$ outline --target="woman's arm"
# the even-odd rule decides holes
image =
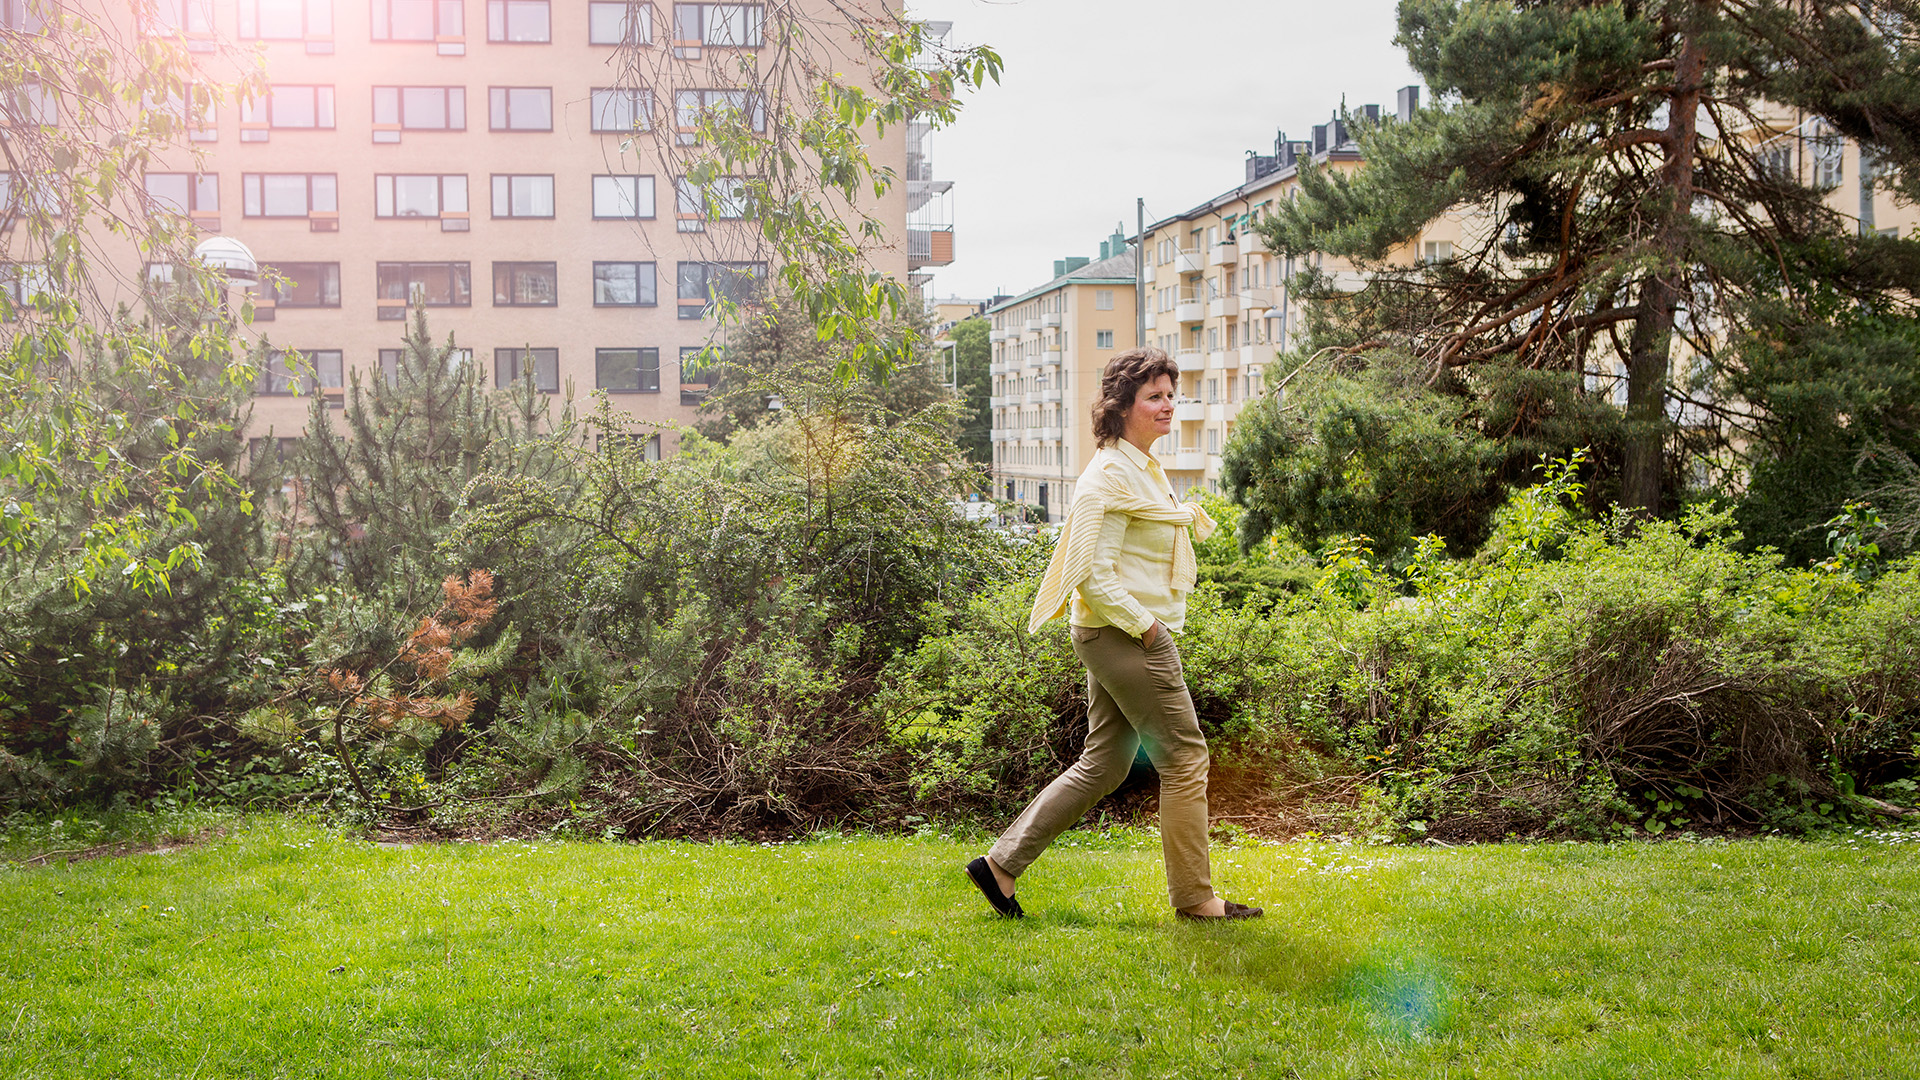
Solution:
[[[1081,598],[1095,613],[1108,622],[1143,640],[1157,621],[1120,583],[1114,561],[1119,556],[1130,519],[1127,514],[1109,511],[1101,516],[1097,543],[1090,574],[1078,587]]]

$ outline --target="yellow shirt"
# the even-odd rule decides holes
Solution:
[[[1187,590],[1175,588],[1174,559],[1177,539],[1186,526],[1109,509],[1101,516],[1091,571],[1074,589],[1068,623],[1083,627],[1117,626],[1135,637],[1143,636],[1156,619],[1175,632],[1183,629]],[[1117,487],[1138,498],[1166,505],[1170,511],[1179,507],[1163,468],[1155,458],[1122,439],[1096,452],[1075,489],[1091,488],[1097,471],[1109,490]],[[1209,519],[1200,538],[1212,529]]]

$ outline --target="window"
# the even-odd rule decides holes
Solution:
[[[170,173],[147,173],[143,179],[147,195],[157,207],[182,215],[199,214],[218,214],[218,174]]]
[[[243,214],[247,217],[302,217],[317,213],[338,213],[336,174],[243,174]]]
[[[489,126],[492,131],[552,131],[552,91],[550,87],[496,87],[489,87]]]
[[[0,0],[0,28],[27,34],[37,34],[44,28],[44,20],[37,6],[47,0]]]
[[[746,116],[754,132],[765,132],[765,117],[764,108],[758,96],[739,90],[707,90],[691,89],[675,91],[675,112],[676,142],[680,145],[695,145],[698,141],[698,130],[704,113],[730,111]]]
[[[185,34],[191,36],[211,36],[213,29],[212,0],[152,0],[152,31],[163,34]]]
[[[650,91],[642,89],[612,88],[596,88],[591,91],[591,130],[598,132],[627,132],[651,130],[652,97]]]
[[[59,215],[63,208],[63,201],[49,178],[24,179],[7,172],[0,172],[0,213]]]
[[[654,179],[650,176],[603,176],[592,177],[593,217],[597,219],[651,219],[655,217]]]
[[[594,305],[599,306],[655,306],[657,302],[655,263],[650,262],[595,262],[593,266],[594,282]]]
[[[554,214],[554,183],[552,175],[493,175],[492,180],[492,216],[496,218],[552,218]]]
[[[1095,310],[1108,311],[1114,310],[1114,290],[1108,289],[1096,289],[1095,294]]]
[[[696,58],[701,45],[724,47],[760,47],[763,43],[764,8],[757,4],[699,3],[674,3],[672,11],[675,54],[678,58]]]
[[[652,42],[652,22],[649,4],[624,0],[590,0],[588,5],[589,43],[599,45],[648,44]]]
[[[1422,247],[1422,262],[1431,264],[1445,262],[1452,258],[1451,241],[1424,241]]]
[[[263,98],[248,100],[242,102],[241,141],[267,141],[269,129],[331,129],[335,127],[334,90],[332,86],[314,85],[274,85]]]
[[[330,39],[332,34],[332,0],[239,0],[239,37],[251,40],[301,40],[311,38]]]
[[[374,142],[399,142],[401,130],[465,130],[465,87],[376,86],[372,88]]]
[[[407,307],[416,303],[429,307],[465,307],[471,304],[470,262],[379,262],[376,267],[377,294],[382,318],[404,318]],[[387,315],[390,310],[398,315]]]
[[[57,89],[48,87],[36,82],[27,82],[0,92],[0,109],[4,109],[4,122],[11,127],[23,127],[31,125],[54,126],[59,123],[59,98]]]
[[[1824,190],[1838,187],[1844,179],[1843,158],[1844,140],[1821,123],[1818,129],[1820,133],[1812,141],[1812,186]]]
[[[248,465],[256,465],[269,457],[278,462],[285,462],[293,459],[297,452],[298,437],[253,437],[248,439]]]
[[[1103,349],[1109,349],[1113,348],[1114,332],[1110,330],[1096,331],[1096,348]]]
[[[380,218],[439,218],[443,213],[465,215],[468,211],[468,185],[466,175],[376,174],[376,216]]]
[[[748,195],[745,182],[741,177],[724,177],[717,179],[705,189],[689,178],[681,177],[676,182],[676,216],[682,226],[681,231],[697,232],[702,231],[700,223],[706,220],[737,220],[745,216]]]
[[[545,43],[551,41],[550,24],[550,12],[548,0],[487,0],[488,28],[488,41],[498,43]]]
[[[336,308],[341,306],[340,289],[340,268],[338,263],[276,263],[267,268],[285,280],[271,287],[272,297],[278,307],[317,308]]]
[[[557,264],[550,262],[494,262],[493,268],[495,306],[553,306],[557,304]]]
[[[707,396],[711,389],[718,363],[717,351],[705,346],[690,346],[680,348],[679,370],[680,401],[682,405],[697,405]]]
[[[256,393],[270,395],[285,395],[297,393],[312,393],[321,388],[339,388],[345,383],[341,350],[275,350],[269,354],[266,365],[256,379]]]
[[[1766,146],[1756,151],[1756,164],[1761,175],[1778,183],[1793,181],[1794,175],[1792,147],[1782,142]]]
[[[187,83],[163,96],[144,94],[142,102],[145,109],[168,114],[184,127],[186,137],[191,141],[201,142],[216,141],[218,136],[217,126],[216,91],[211,87],[203,84]]]
[[[751,303],[757,295],[760,283],[765,275],[765,264],[756,262],[684,262],[676,265],[678,313],[679,319],[698,319],[705,316],[707,307],[715,300],[723,297],[736,304]]]
[[[596,348],[596,387],[615,392],[634,392],[657,393],[660,389],[659,352],[658,348]]]
[[[378,350],[378,360],[381,371],[389,385],[397,385],[402,364],[402,356],[403,350],[395,348]],[[446,369],[449,374],[457,374],[472,361],[472,349],[452,348],[447,350]]]
[[[531,377],[536,389],[543,392],[558,392],[557,348],[496,348],[495,353],[495,374],[497,387],[506,387],[523,378]]]
[[[374,41],[433,41],[446,38],[459,39],[464,37],[464,0],[372,0],[372,25],[371,36]]]
[[[19,308],[33,306],[41,298],[51,298],[53,294],[51,275],[45,265],[0,262],[0,317],[13,318]]]

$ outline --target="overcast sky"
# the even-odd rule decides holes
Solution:
[[[908,9],[915,18],[953,21],[952,42],[993,46],[1006,63],[1001,83],[967,99],[958,125],[932,134],[929,150],[935,176],[952,179],[957,259],[935,273],[930,295],[983,299],[998,291],[1016,293],[1048,281],[1053,259],[1093,255],[1118,221],[1133,233],[1136,198],[1145,198],[1148,222],[1186,210],[1243,181],[1246,151],[1271,154],[1277,129],[1304,139],[1346,100],[1350,109],[1373,102],[1391,111],[1397,89],[1418,80],[1392,42],[1395,4],[1390,0],[917,0]]]

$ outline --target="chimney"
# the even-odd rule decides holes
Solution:
[[[1419,87],[1415,85],[1410,85],[1397,90],[1396,103],[1398,119],[1402,122],[1409,122],[1418,108],[1419,102]]]
[[[1376,104],[1363,105],[1362,112],[1368,124],[1377,124],[1380,118],[1380,106]]]
[[[1116,257],[1125,253],[1129,247],[1123,224],[1117,221],[1115,230],[1110,238],[1111,254]]]
[[[1060,274],[1070,273],[1083,267],[1089,264],[1091,260],[1086,257],[1069,257],[1061,261],[1065,268]]]
[[[1327,149],[1328,129],[1330,125],[1314,125],[1312,129],[1312,153],[1317,154],[1322,153]]]
[[[1345,121],[1339,118],[1334,118],[1331,122],[1333,133],[1330,138],[1333,147],[1337,147],[1348,142],[1350,137]]]
[[[1055,260],[1053,263],[1053,272],[1052,277],[1056,279],[1063,276],[1066,272],[1066,260]]]
[[[1110,245],[1110,241],[1103,240],[1100,244],[1099,251],[1099,260],[1104,261],[1110,257],[1109,251]]]

